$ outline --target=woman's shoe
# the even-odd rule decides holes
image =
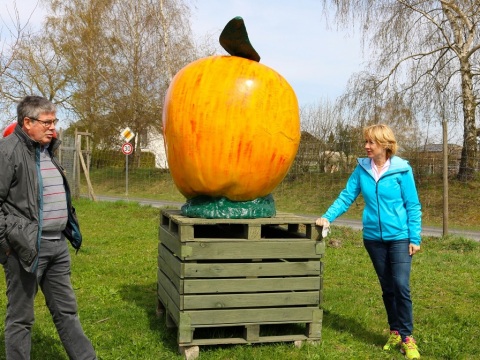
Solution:
[[[400,335],[398,331],[390,331],[390,335],[386,344],[384,345],[383,350],[388,351],[389,351],[394,348],[399,347],[402,342],[401,336]]]
[[[418,348],[414,339],[412,336],[407,336],[403,342],[401,344],[401,349],[400,351],[404,354],[406,359],[420,359],[420,355],[418,349]]]

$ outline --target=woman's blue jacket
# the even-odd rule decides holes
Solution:
[[[344,189],[322,217],[332,222],[346,211],[361,192],[365,201],[365,207],[363,213],[363,239],[368,240],[374,240],[387,241],[409,239],[411,244],[420,245],[421,241],[421,205],[419,201],[411,167],[407,161],[397,156],[390,157],[391,163],[388,170],[376,182],[374,177],[370,158],[357,158],[358,164],[348,181]]]

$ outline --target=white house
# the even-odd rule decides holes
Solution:
[[[146,133],[146,139],[143,143],[148,145],[142,147],[140,151],[151,153],[155,156],[155,168],[168,169],[167,157],[166,154],[163,134],[156,129],[152,127]]]

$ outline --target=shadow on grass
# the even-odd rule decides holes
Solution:
[[[64,360],[68,359],[67,355],[59,338],[53,338],[50,336],[44,334],[40,331],[38,329],[34,329],[32,333],[31,358],[34,359],[49,359]],[[4,359],[5,352],[5,348],[4,335],[0,342],[0,359]]]
[[[383,346],[386,339],[384,335],[372,332],[368,330],[361,324],[353,318],[347,317],[331,312],[327,310],[324,310],[323,323],[323,328],[327,327],[332,329],[336,331],[350,333],[354,338],[364,342],[368,344],[372,344],[376,345]]]
[[[120,289],[120,293],[123,300],[127,301],[144,310],[148,318],[151,330],[159,334],[158,341],[162,342],[165,346],[169,348],[174,352],[178,351],[178,346],[176,338],[177,334],[176,328],[167,328],[166,323],[165,314],[158,316],[157,313],[157,296],[156,291],[157,283],[152,283],[148,285],[144,285],[126,284]]]
[[[158,334],[158,341],[163,342],[164,346],[168,348],[174,352],[178,352],[177,331],[177,327],[167,328],[166,323],[166,311],[158,317],[157,312],[158,301],[156,291],[156,282],[148,285],[143,285],[129,284],[121,287],[120,292],[122,299],[144,310],[149,320],[150,329]],[[226,327],[211,327],[195,329],[195,339],[210,339],[214,340],[218,339],[239,338],[243,338],[245,326],[228,326]],[[305,324],[276,324],[274,325],[264,325],[260,330],[260,336],[288,336],[294,334],[304,334],[306,329]],[[233,344],[213,344],[208,346],[210,349],[223,348],[231,348]],[[271,345],[276,343],[267,343]]]

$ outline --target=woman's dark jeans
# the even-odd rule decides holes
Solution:
[[[381,285],[382,291],[382,296],[387,314],[390,330],[397,330],[403,338],[411,335],[413,330],[413,318],[412,303],[410,293],[410,276],[412,256],[409,255],[409,239],[404,240],[386,241],[364,240],[364,245],[371,259]]]

